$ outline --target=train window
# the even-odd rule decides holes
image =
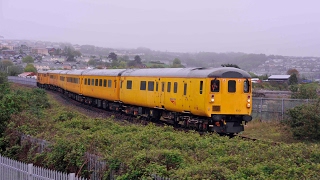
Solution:
[[[53,75],[50,75],[50,79],[53,79]]]
[[[211,87],[210,85],[211,89],[211,92],[219,92],[220,90],[220,81],[215,79],[213,80],[211,80]]]
[[[154,91],[154,82],[152,81],[148,81],[148,91]]]
[[[174,93],[177,93],[178,83],[176,82],[174,82]]]
[[[171,88],[171,82],[168,82],[167,87],[167,92],[170,92]]]
[[[165,87],[165,83],[163,81],[162,83],[162,92],[164,92]]]
[[[228,92],[236,92],[236,81],[234,80],[229,80],[228,83]]]
[[[250,83],[247,78],[244,82],[244,93],[248,93],[249,91],[250,84],[248,83]]]
[[[103,82],[103,87],[106,87],[107,83],[107,80],[105,78]]]
[[[99,86],[102,86],[102,79],[99,79]]]
[[[184,95],[188,94],[187,93],[187,83],[184,83]]]
[[[90,85],[90,79],[88,79],[88,85]]]
[[[132,82],[133,81],[129,80],[127,82],[127,89],[132,89]]]
[[[111,89],[112,85],[112,81],[110,80],[108,80],[108,87],[110,87]]]
[[[95,86],[98,86],[98,79],[95,79]]]
[[[94,79],[91,79],[91,85],[94,86]]]
[[[204,93],[203,92],[203,81],[200,81],[200,94]]]
[[[141,81],[140,84],[140,90],[146,90],[146,81]]]
[[[84,85],[87,85],[87,78],[85,78],[84,83]]]
[[[156,91],[158,91],[158,82],[156,82]]]

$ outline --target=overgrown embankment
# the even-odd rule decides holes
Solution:
[[[274,145],[270,142],[257,142],[246,141],[239,138],[232,138],[222,137],[215,134],[210,134],[202,136],[195,132],[177,132],[171,127],[158,127],[154,125],[140,126],[127,123],[115,122],[111,119],[91,118],[62,105],[49,96],[49,106],[38,106],[36,111],[33,106],[23,106],[27,109],[20,109],[21,113],[13,112],[5,132],[6,137],[1,139],[2,145],[6,144],[1,153],[40,165],[65,171],[80,171],[84,174],[90,173],[85,170],[86,160],[82,157],[86,151],[103,157],[108,163],[108,170],[114,169],[119,179],[132,179],[147,178],[154,174],[175,179],[320,179],[320,149],[318,144],[293,143],[289,144],[285,143]],[[23,133],[50,141],[52,145],[44,153],[36,153],[35,148],[29,148],[26,153],[26,146],[20,146],[15,130]],[[33,98],[22,98],[25,105],[38,104],[43,101],[39,100],[28,102]],[[40,94],[39,98],[46,98],[47,94]],[[33,92],[39,90],[22,90]],[[29,97],[35,94],[25,94]]]

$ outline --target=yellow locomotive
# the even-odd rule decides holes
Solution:
[[[229,134],[238,133],[244,130],[243,122],[247,122],[252,120],[251,113],[252,107],[251,76],[246,72],[240,69],[228,67],[222,67],[220,68],[170,68],[148,69],[125,69],[91,70],[56,70],[45,72],[38,72],[38,86],[53,89],[67,94],[74,99],[100,108],[118,111],[156,121],[160,120],[172,122],[175,125],[180,125],[206,131],[212,131]]]

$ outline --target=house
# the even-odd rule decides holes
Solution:
[[[281,82],[287,82],[289,79],[290,75],[270,75],[272,76],[268,77],[268,81]]]
[[[33,48],[32,51],[32,53],[42,55],[49,55],[48,49],[44,48]]]
[[[18,77],[28,78],[32,78],[37,75],[35,74],[37,73],[31,72],[25,72],[20,74],[19,73]]]

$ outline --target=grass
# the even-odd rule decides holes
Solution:
[[[53,143],[50,152],[39,154],[28,153],[29,159],[41,158],[41,163],[48,167],[54,167],[60,170],[78,170],[84,162],[83,158],[84,151],[101,155],[107,163],[109,170],[113,169],[120,179],[149,179],[151,174],[157,174],[163,177],[169,177],[173,179],[320,179],[320,161],[319,144],[307,144],[293,139],[289,130],[276,121],[262,122],[255,120],[247,124],[242,135],[267,141],[283,142],[276,145],[266,142],[259,142],[246,141],[236,137],[231,139],[213,133],[201,136],[196,132],[191,131],[187,133],[175,131],[172,127],[158,127],[152,124],[145,126],[115,122],[111,119],[92,118],[85,115],[61,104],[49,95],[51,107],[45,110],[40,118],[27,114],[16,115],[16,119],[11,120],[11,127],[36,137],[45,139]]]
[[[277,142],[288,143],[297,143],[301,141],[299,141],[293,138],[292,134],[287,126],[286,126],[282,124],[277,120],[265,121],[256,120],[254,120],[246,124],[244,130],[244,131],[240,134],[245,136],[262,140]]]

